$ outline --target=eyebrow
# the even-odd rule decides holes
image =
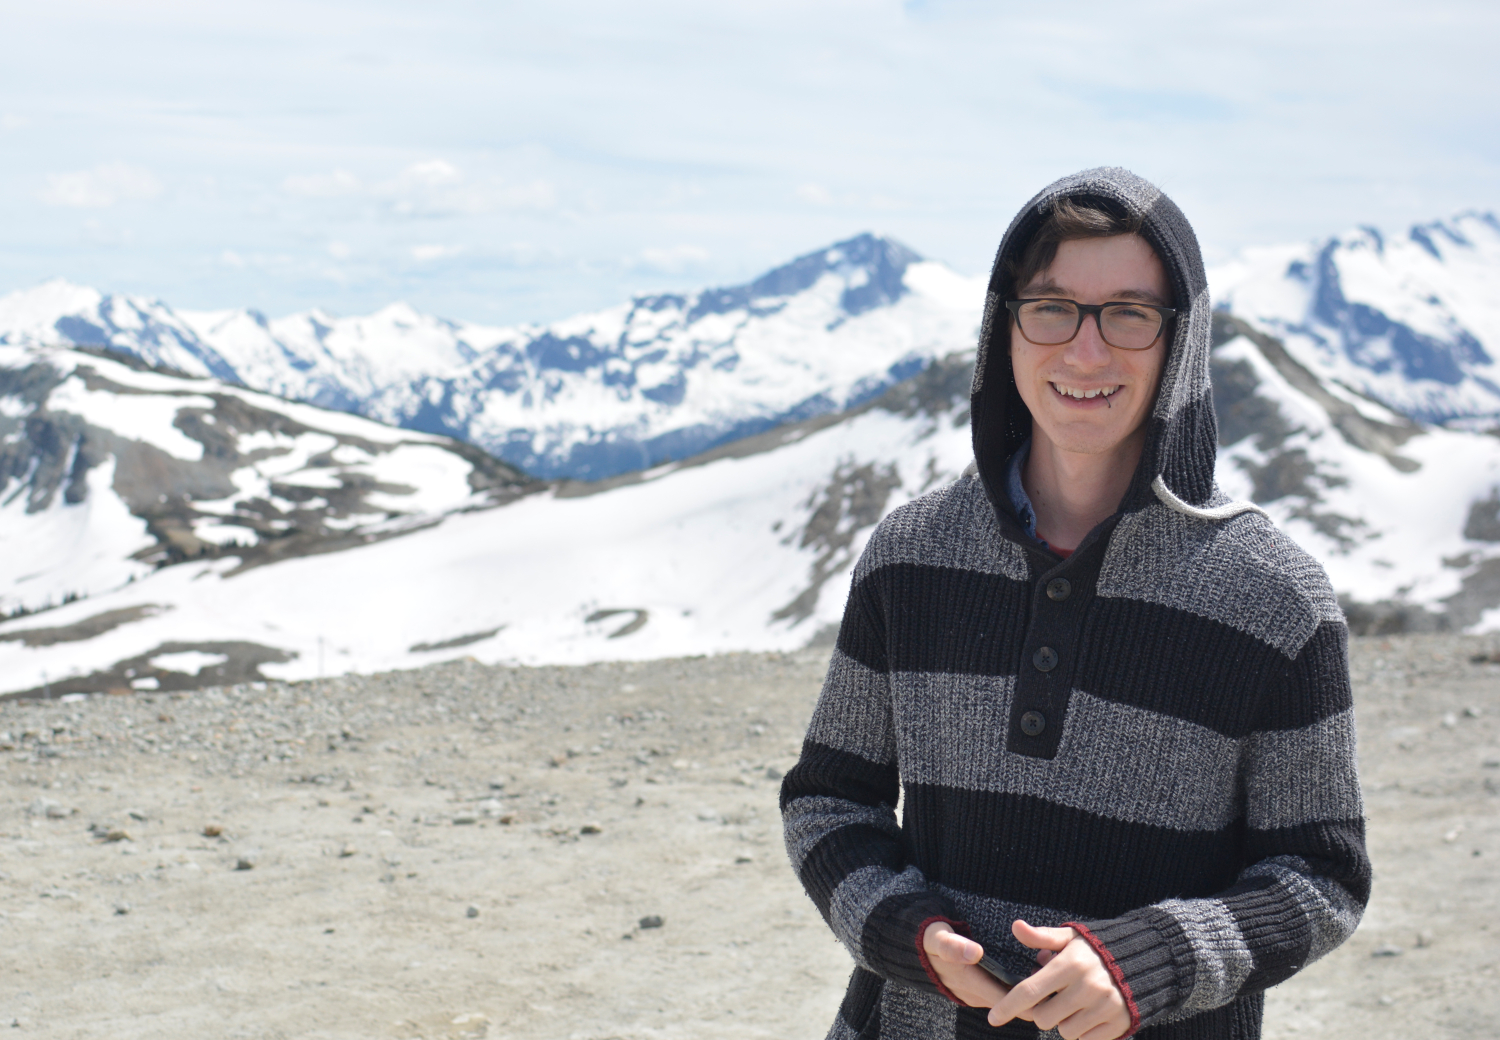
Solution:
[[[1125,289],[1107,295],[1107,301],[1138,301],[1163,306],[1169,306],[1166,301],[1151,292],[1137,289]],[[1055,283],[1049,282],[1026,291],[1029,297],[1066,297],[1068,290]]]

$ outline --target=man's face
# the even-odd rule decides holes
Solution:
[[[1034,431],[1063,451],[1087,454],[1110,453],[1133,438],[1143,438],[1146,421],[1155,398],[1168,338],[1168,327],[1147,350],[1122,350],[1104,343],[1094,317],[1088,316],[1073,341],[1046,347],[1026,341],[1011,318],[1011,356],[1016,385],[1034,420]],[[1063,297],[1086,305],[1110,302],[1140,302],[1171,306],[1170,292],[1164,267],[1146,241],[1136,234],[1061,242],[1053,263],[1019,292],[1019,297]]]

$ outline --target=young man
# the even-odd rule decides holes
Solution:
[[[1027,204],[1005,234],[991,279],[971,399],[976,473],[893,512],[875,531],[858,565],[835,652],[800,758],[781,789],[787,848],[805,888],[858,964],[829,1038],[916,1038],[1058,1035],[1070,1039],[1259,1037],[1264,991],[1339,944],[1356,926],[1371,884],[1355,759],[1344,620],[1322,570],[1251,505],[1231,503],[1213,485],[1217,433],[1209,385],[1210,304],[1199,250],[1187,219],[1157,188],[1122,169],[1096,169],[1056,182]],[[977,963],[987,953],[1020,983],[1008,988]]]

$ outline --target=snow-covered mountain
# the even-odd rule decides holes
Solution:
[[[613,308],[544,326],[497,328],[440,320],[398,303],[367,317],[336,318],[317,312],[270,320],[253,311],[179,312],[158,301],[112,296],[58,281],[0,298],[0,344],[101,346],[135,355],[145,361],[414,429],[464,439],[537,476],[597,479],[678,459],[787,422],[848,409],[918,371],[933,359],[973,344],[983,298],[983,280],[967,279],[891,240],[865,234],[798,258],[742,286],[642,297]]]
[[[942,344],[970,342],[984,288],[874,238],[810,255],[744,288],[634,301],[610,312],[490,339],[399,307],[339,323],[310,316],[269,323],[234,314],[205,316],[54,284],[0,302],[0,478],[0,609],[18,614],[0,624],[0,693],[190,688],[217,682],[407,667],[465,652],[489,661],[567,662],[800,646],[838,620],[851,566],[874,524],[893,507],[959,476],[970,459],[966,404],[972,354]],[[1214,384],[1222,434],[1218,480],[1231,494],[1259,502],[1327,567],[1356,631],[1500,628],[1500,451],[1490,359],[1500,338],[1488,292],[1500,270],[1494,219],[1474,216],[1415,230],[1408,243],[1355,233],[1307,249],[1254,254],[1210,275],[1226,307],[1215,318]],[[388,404],[423,387],[434,427],[503,432],[515,451],[609,479],[536,481],[467,444],[241,388],[249,373],[303,397],[339,393]],[[36,346],[61,336],[105,341],[186,376],[92,349]],[[620,473],[626,454],[652,461],[708,446],[690,457]],[[418,412],[397,408],[391,417],[420,426]]]
[[[1388,239],[1370,227],[1305,246],[1256,249],[1210,273],[1215,303],[1282,340],[1293,357],[1322,376],[1380,401],[1394,410],[1427,423],[1474,417],[1490,420],[1500,417],[1500,219],[1489,213],[1466,213],[1452,219],[1414,226],[1405,237]]]
[[[566,662],[797,647],[838,621],[852,565],[875,523],[890,509],[960,476],[971,458],[966,405],[973,355],[953,354],[857,408],[783,425],[686,460],[602,481],[526,485],[456,463],[447,443],[201,381],[141,372],[75,352],[46,354],[44,382],[71,373],[45,397],[47,413],[78,415],[91,430],[114,429],[111,450],[161,461],[163,487],[214,450],[200,415],[238,424],[238,401],[297,422],[283,440],[252,425],[236,426],[232,481],[187,492],[196,536],[218,537],[211,514],[236,523],[237,502],[324,496],[332,461],[411,488],[422,507],[388,520],[392,497],[349,510],[381,510],[325,551],[279,554],[231,545],[150,570],[140,560],[164,550],[120,488],[121,463],[95,460],[88,479],[27,514],[30,487],[11,475],[0,522],[10,553],[41,577],[12,573],[7,588],[39,581],[92,593],[57,609],[0,623],[0,692],[66,693],[118,689],[187,689],[215,683],[408,667],[467,653],[486,661]],[[1216,321],[1215,384],[1223,431],[1219,479],[1231,493],[1263,503],[1283,527],[1324,561],[1358,629],[1500,626],[1500,438],[1476,432],[1422,426],[1317,375],[1274,338],[1226,313]],[[16,390],[4,399],[15,424],[26,423],[31,398]],[[12,373],[32,370],[46,352],[0,356]],[[403,450],[428,453],[395,475],[378,468]],[[48,549],[58,531],[81,531],[71,552]],[[270,465],[291,472],[278,484]]]
[[[359,417],[289,402],[210,379],[186,379],[152,371],[136,360],[56,348],[0,347],[0,611],[11,616],[109,592],[152,575],[160,567],[185,561],[223,559],[238,569],[373,541],[435,521],[445,514],[506,500],[530,489],[530,479],[465,443],[388,427]]]

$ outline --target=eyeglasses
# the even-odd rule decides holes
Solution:
[[[1006,301],[1006,306],[1014,316],[1023,337],[1036,345],[1060,345],[1074,340],[1087,316],[1094,315],[1101,337],[1107,345],[1126,350],[1143,350],[1152,346],[1160,336],[1166,321],[1177,313],[1175,308],[1138,303],[1114,302],[1096,305],[1088,305],[1062,298],[1036,298]]]

